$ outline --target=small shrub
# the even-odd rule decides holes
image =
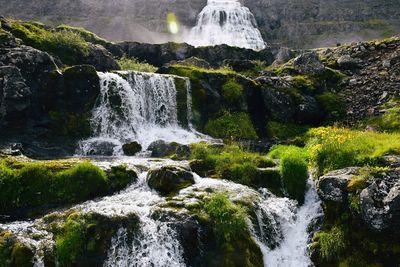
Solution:
[[[290,154],[284,156],[281,160],[281,172],[283,183],[290,197],[297,200],[301,205],[304,201],[305,192],[307,187],[308,172],[307,163],[298,155]]]
[[[325,262],[333,262],[338,260],[341,256],[347,249],[347,244],[345,232],[342,228],[335,226],[330,231],[326,232],[319,232],[315,234],[314,238],[318,243],[319,248],[319,252],[321,259]]]
[[[158,68],[152,65],[145,62],[140,62],[138,59],[134,58],[130,58],[125,56],[121,58],[117,60],[117,61],[120,66],[122,70],[132,70],[142,72],[149,72],[153,73],[157,71],[159,69]]]
[[[214,137],[219,138],[235,140],[240,139],[257,139],[258,137],[251,120],[248,114],[244,113],[234,113],[232,114],[227,112],[219,118],[209,120],[206,125],[204,130],[208,134]]]
[[[243,86],[233,79],[229,79],[222,87],[222,95],[227,101],[232,103],[240,99],[243,93],[244,88],[243,87]]]
[[[304,125],[300,125],[291,123],[281,123],[273,121],[269,121],[267,127],[269,136],[281,139],[288,139],[298,137],[302,137],[308,131],[309,127]]]
[[[248,233],[248,227],[246,221],[246,212],[244,208],[240,206],[233,204],[224,194],[220,193],[221,194],[216,194],[210,197],[205,204],[204,210],[209,217],[213,222],[215,235],[223,242],[229,242],[235,240],[239,240]]]
[[[336,94],[330,92],[326,92],[322,94],[317,96],[316,98],[318,102],[323,109],[326,114],[327,118],[327,120],[332,122],[337,121],[343,118],[346,114],[345,103],[342,97],[341,97]]]

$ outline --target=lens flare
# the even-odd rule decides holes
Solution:
[[[171,34],[177,34],[179,31],[179,24],[176,15],[173,13],[168,13],[167,18],[168,29]]]

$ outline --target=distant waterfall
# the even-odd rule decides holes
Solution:
[[[163,140],[169,142],[173,141],[186,144],[199,141],[197,135],[193,132],[182,127],[178,119],[177,89],[175,83],[175,79],[181,79],[186,87],[184,94],[190,94],[190,83],[187,79],[174,76],[130,71],[114,73],[99,73],[101,88],[100,94],[95,107],[92,112],[91,125],[94,132],[94,136],[87,140],[81,142],[80,146],[81,154],[96,154],[95,147],[104,146],[112,147],[114,156],[120,154],[122,145],[129,142],[136,141],[145,149],[154,141],[159,140]],[[188,101],[184,106],[186,117],[187,128],[190,128],[190,104]],[[186,100],[190,101],[189,95]]]
[[[265,48],[265,43],[259,30],[254,16],[247,7],[242,6],[237,0],[208,0],[208,5],[199,13],[197,24],[191,31],[187,40],[187,42],[195,46],[206,46],[224,44],[233,46],[258,50]]]

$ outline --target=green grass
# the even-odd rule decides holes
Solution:
[[[225,194],[219,193],[211,196],[206,202],[203,209],[213,223],[214,228],[214,232],[218,239],[224,242],[230,242],[234,240],[240,240],[243,236],[248,235],[248,227],[246,221],[246,212],[244,208],[238,205],[233,204]]]
[[[99,44],[105,46],[109,43],[108,41],[100,37],[94,33],[87,30],[83,28],[79,27],[75,27],[63,24],[58,26],[54,29],[57,31],[62,31],[60,32],[68,31],[76,33],[80,35],[85,41],[95,44]]]
[[[261,170],[258,168],[270,168],[275,166],[275,163],[267,157],[260,154],[246,151],[242,148],[236,145],[232,145],[221,148],[215,148],[203,143],[191,145],[191,158],[202,162],[202,168],[208,169],[203,171],[207,173],[211,173],[213,177],[229,180],[255,188],[264,187],[268,188],[275,192],[279,193],[281,188],[280,176],[278,172],[274,170]]]
[[[400,155],[400,133],[390,133],[368,132],[353,130],[345,128],[329,127],[314,128],[309,130],[305,137],[306,143],[305,147],[288,146],[282,145],[274,146],[268,155],[273,158],[281,158],[288,154],[297,153],[305,160],[309,161],[310,166],[315,170],[317,176],[321,175],[330,171],[352,166],[381,166],[383,163],[383,156],[388,155]]]
[[[295,154],[287,154],[283,156],[280,163],[280,167],[283,183],[290,197],[297,200],[301,205],[304,201],[305,193],[307,187],[308,171],[307,164],[305,160],[299,154]]]
[[[135,58],[130,58],[125,56],[117,60],[118,64],[119,64],[122,70],[132,70],[142,72],[149,72],[153,73],[157,71],[159,69],[158,68],[152,65],[145,62],[141,62]]]
[[[234,71],[233,71],[231,67],[227,66],[223,66],[219,68],[207,69],[194,66],[189,66],[183,65],[175,64],[170,66],[171,68],[179,70],[181,72],[185,72],[189,75],[182,75],[188,77],[192,76],[190,74],[191,72],[210,73],[229,74],[238,74]]]
[[[204,132],[214,137],[219,138],[230,140],[247,139],[257,139],[258,137],[249,115],[246,113],[233,113],[225,112],[223,115],[217,118],[209,120],[205,126]]]
[[[332,122],[340,120],[345,116],[346,112],[346,108],[345,104],[344,99],[339,96],[336,94],[330,92],[326,92],[316,97],[318,103],[322,108],[326,114],[327,120]]]
[[[235,103],[237,101],[242,97],[244,89],[243,86],[233,79],[229,79],[222,87],[222,96],[231,103]]]
[[[67,30],[55,31],[40,24],[32,22],[23,22],[15,20],[11,20],[12,26],[11,33],[18,38],[22,39],[25,44],[59,57],[64,64],[71,65],[77,65],[82,62],[82,57],[86,57],[89,52],[89,44],[83,39],[81,35],[73,31]]]
[[[381,107],[383,110],[383,114],[379,116],[367,119],[363,124],[365,125],[372,126],[378,130],[384,132],[399,132],[400,130],[400,101],[398,100],[392,100],[394,101],[390,101]]]
[[[334,227],[329,231],[316,233],[313,240],[315,242],[317,242],[318,246],[319,255],[321,259],[325,262],[330,262],[338,260],[345,251],[346,251],[347,247],[346,235],[343,229],[339,227]]]

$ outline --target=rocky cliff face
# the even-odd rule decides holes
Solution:
[[[357,41],[379,37],[386,37],[400,32],[400,0],[371,0],[367,1],[337,0],[241,0],[254,14],[264,38],[269,44],[279,44],[294,47],[313,47],[333,45],[339,42]],[[128,40],[156,43],[170,40],[181,41],[180,36],[172,36],[167,33],[166,17],[169,12],[175,13],[181,24],[181,33],[184,34],[186,30],[194,25],[197,15],[206,4],[207,0],[166,0],[161,2],[157,0],[117,0],[111,1],[101,0],[97,1],[93,0],[62,1],[46,0],[42,1],[36,0],[30,1],[16,0],[12,1],[0,0],[3,16],[13,16],[24,19],[33,19],[52,24],[67,23],[76,26],[82,26],[97,33],[105,38],[117,41]]]

